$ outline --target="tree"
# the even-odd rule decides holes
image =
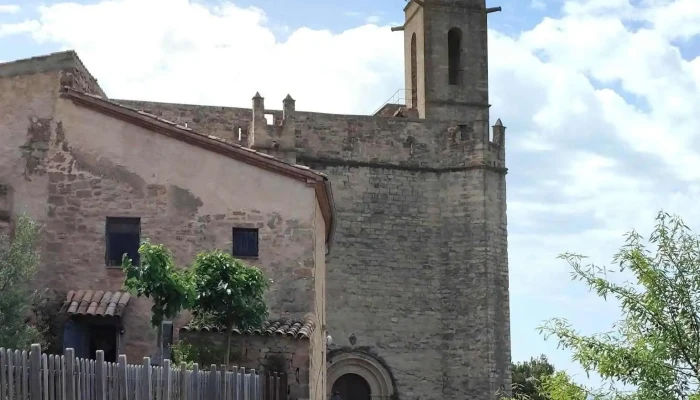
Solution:
[[[552,319],[540,328],[546,337],[554,336],[563,347],[571,350],[575,358],[587,372],[594,371],[610,383],[618,382],[635,387],[631,393],[621,394],[610,388],[605,394],[610,398],[669,400],[697,399],[700,367],[700,242],[679,217],[660,212],[656,219],[656,226],[647,243],[654,251],[647,250],[641,236],[634,231],[627,235],[626,243],[613,259],[619,270],[631,273],[635,282],[617,283],[608,278],[611,270],[582,264],[583,256],[567,254],[560,256],[572,266],[574,279],[582,281],[601,298],[613,297],[619,301],[623,317],[610,332],[586,336],[573,329],[566,320]]]
[[[134,265],[127,255],[123,254],[122,266],[126,274],[125,289],[138,296],[150,298],[153,302],[151,310],[151,325],[156,328],[157,336],[157,353],[155,358],[159,363],[163,353],[162,324],[164,320],[175,318],[183,309],[188,309],[194,299],[194,295],[191,275],[189,271],[175,267],[172,254],[164,245],[152,245],[147,239],[139,246],[140,264]]]
[[[31,312],[33,297],[31,283],[35,276],[40,257],[36,244],[40,228],[35,222],[25,215],[21,215],[17,221],[13,238],[6,234],[0,235],[0,347],[20,349],[28,348],[31,343],[39,338],[37,331],[27,323],[28,316]]]
[[[609,400],[608,396],[593,392],[575,383],[567,373],[563,371],[555,371],[550,374],[542,374],[541,379],[537,380],[531,379],[533,383],[532,391],[518,391],[514,386],[512,397],[500,397],[500,400],[535,400],[539,399],[548,400]]]
[[[200,253],[196,258],[194,265],[194,273],[196,298],[193,305],[193,311],[197,314],[210,318],[216,323],[226,328],[226,340],[224,362],[227,368],[230,362],[229,357],[232,332],[234,326],[244,330],[260,326],[268,315],[267,307],[264,300],[265,291],[269,286],[269,281],[258,268],[246,266],[243,262],[226,253],[216,250],[211,252]]]
[[[524,395],[533,400],[545,400],[544,395],[539,392],[539,388],[543,379],[554,374],[554,366],[550,364],[545,354],[537,358],[532,358],[528,361],[524,362],[520,362],[512,365],[512,389],[513,397],[518,398]]]

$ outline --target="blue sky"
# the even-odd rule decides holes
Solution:
[[[567,368],[582,379],[581,372],[552,341],[545,341],[534,328],[550,317],[564,317],[585,332],[604,331],[619,316],[614,305],[606,305],[570,279],[568,266],[555,257],[566,250],[587,255],[596,263],[607,264],[623,241],[623,233],[634,228],[649,234],[656,212],[662,209],[681,214],[693,228],[700,224],[700,209],[694,204],[700,189],[700,114],[695,111],[700,101],[700,2],[693,0],[489,0],[488,6],[502,6],[504,11],[489,16],[491,119],[502,118],[507,130],[509,250],[511,272],[513,359],[519,361],[545,352],[559,368]],[[402,21],[404,1],[268,0],[213,1],[159,0],[82,1],[77,3],[22,1],[0,3],[0,60],[11,60],[69,48],[75,49],[110,97],[237,106],[249,106],[251,96],[258,90],[267,98],[266,106],[278,108],[287,92],[293,95],[299,109],[343,113],[369,113],[403,86],[402,34],[389,32],[388,26]]]

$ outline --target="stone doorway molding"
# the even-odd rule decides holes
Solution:
[[[392,376],[383,364],[370,355],[359,352],[341,352],[332,356],[330,364],[327,369],[327,398],[330,398],[332,388],[335,382],[344,375],[349,374],[355,374],[361,376],[369,384],[372,400],[389,400],[393,398],[395,391]]]

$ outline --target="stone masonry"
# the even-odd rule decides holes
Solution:
[[[499,120],[491,130],[488,126],[488,84],[486,30],[487,11],[483,0],[411,0],[406,8],[406,24],[396,30],[403,30],[406,40],[406,87],[415,96],[408,101],[406,117],[386,117],[386,110],[402,110],[401,106],[385,107],[381,116],[336,115],[296,111],[294,119],[295,161],[327,174],[333,183],[338,223],[333,250],[327,260],[327,308],[329,333],[333,336],[336,350],[371,354],[390,371],[399,399],[492,399],[497,390],[510,388],[510,341],[506,203],[505,128]],[[261,130],[253,121],[260,112],[274,115],[273,127],[285,118],[282,110],[266,110],[257,95],[252,109],[127,101],[123,103],[233,141],[255,145]],[[456,27],[461,41],[456,64],[449,65],[448,31]],[[458,65],[456,84],[448,83],[453,65]]]
[[[487,10],[484,0],[410,0],[405,8],[407,22],[396,30],[403,31],[406,45],[406,87],[410,94],[408,104],[385,107],[379,116],[338,115],[295,111],[292,97],[284,100],[283,110],[266,110],[263,96],[254,95],[252,108],[219,107],[116,100],[181,125],[293,161],[325,173],[333,184],[337,222],[332,250],[326,259],[326,328],[333,339],[331,352],[370,357],[391,376],[386,380],[395,398],[405,400],[432,399],[493,400],[497,390],[510,388],[510,332],[506,200],[505,128],[499,119],[491,130],[488,125]],[[85,178],[75,179],[67,171],[51,187],[53,191],[70,190],[81,203],[92,204],[97,197],[109,195],[106,185],[94,188],[90,177],[100,165],[98,160],[86,159]],[[203,230],[218,223],[216,214],[204,220],[185,205],[180,212],[185,232],[152,232],[172,244],[204,235]],[[179,204],[168,200],[176,191],[172,188],[150,188],[141,182],[133,182],[143,191],[134,191],[127,182],[122,189],[157,219],[158,208]],[[50,207],[60,212],[67,227],[60,239],[73,234],[74,230],[95,229],[95,224],[71,223],[69,199],[56,197]],[[40,147],[28,152],[28,157],[44,157]],[[273,114],[274,122],[268,126],[261,114]],[[91,186],[84,189],[73,187],[72,179]],[[78,190],[90,191],[84,201],[78,195]],[[83,255],[85,262],[96,262],[94,255]],[[270,222],[262,218],[253,222],[262,226]]]
[[[331,208],[332,199],[317,199],[319,187],[327,178],[302,166],[295,166],[167,124],[151,116],[123,107],[96,96],[102,91],[86,71],[79,71],[82,65],[74,52],[64,52],[0,65],[0,133],[0,233],[11,231],[14,219],[21,213],[27,213],[42,225],[40,242],[42,261],[34,284],[38,288],[49,288],[63,292],[74,290],[118,291],[123,288],[124,274],[119,266],[106,265],[106,219],[112,217],[139,218],[140,237],[171,248],[177,266],[190,265],[198,252],[216,249],[232,251],[232,228],[254,228],[258,230],[258,256],[245,261],[261,268],[273,281],[266,300],[273,316],[300,317],[312,312],[318,326],[325,326],[325,251],[329,219],[323,209]],[[150,325],[150,301],[135,297],[129,303],[119,330],[118,350],[134,360],[152,355],[155,347],[155,332]],[[311,343],[322,343],[323,331],[319,329],[312,333]],[[324,357],[318,356],[314,363],[321,364]],[[185,321],[175,320],[176,327]]]

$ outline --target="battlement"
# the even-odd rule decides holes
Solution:
[[[293,162],[341,165],[370,165],[379,167],[439,171],[478,166],[486,166],[505,169],[505,128],[499,119],[493,127],[488,127],[488,121],[485,115],[478,113],[464,122],[429,120],[408,116],[386,116],[331,114],[296,110],[294,99],[289,96],[282,101],[282,109],[265,109],[265,99],[257,92],[252,100],[253,106],[249,108],[219,107],[117,100],[119,102],[189,127],[196,131],[220,137]]]

